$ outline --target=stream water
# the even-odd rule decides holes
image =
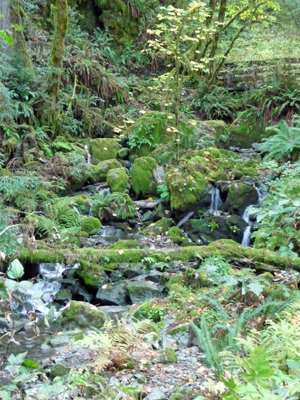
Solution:
[[[214,189],[211,196],[211,200],[210,209],[213,213],[217,213],[219,209],[222,204],[222,203],[220,195],[220,189],[218,188],[214,188]]]

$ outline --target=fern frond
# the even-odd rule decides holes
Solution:
[[[216,347],[214,344],[213,339],[209,330],[206,321],[205,316],[206,315],[202,314],[200,328],[191,321],[190,324],[195,333],[200,345],[204,352],[206,356],[206,360],[209,365],[215,369],[219,373],[223,371],[222,362],[220,358]]]

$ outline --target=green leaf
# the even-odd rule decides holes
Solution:
[[[0,390],[1,399],[4,400],[13,400],[13,399],[10,394],[7,390]]]
[[[40,365],[34,361],[29,359],[25,359],[23,363],[24,366],[29,368],[36,369],[40,368]]]
[[[233,390],[237,387],[237,385],[234,381],[233,377],[231,375],[230,381],[226,380],[226,378],[222,376],[220,376],[221,381],[224,383],[225,387],[226,387]]]
[[[24,273],[24,269],[22,265],[18,259],[16,259],[12,261],[7,273],[8,277],[12,279],[17,279],[22,277]]]
[[[27,351],[23,353],[21,353],[16,356],[13,354],[12,354],[8,357],[8,361],[10,365],[21,365],[24,361],[27,354]]]
[[[287,360],[286,362],[287,366],[291,369],[300,369],[300,362],[293,360]]]
[[[248,284],[248,289],[256,295],[258,296],[263,292],[263,288],[264,289],[262,284],[258,282],[250,282],[252,283]]]
[[[5,281],[5,285],[8,290],[8,291],[12,292],[16,290],[17,289],[19,284],[15,281],[10,279],[6,279]]]

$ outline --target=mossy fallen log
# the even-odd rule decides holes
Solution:
[[[279,257],[277,253],[262,249],[256,249],[249,247],[245,247],[231,240],[224,239],[213,242],[206,246],[194,247],[184,247],[173,249],[125,249],[121,250],[84,248],[80,249],[55,249],[50,247],[36,250],[33,252],[26,249],[20,249],[19,260],[24,263],[31,264],[46,262],[54,263],[57,262],[73,265],[76,263],[80,263],[78,271],[81,276],[89,275],[92,281],[105,271],[111,271],[117,268],[120,264],[125,262],[134,263],[142,262],[145,257],[151,257],[157,262],[162,262],[181,261],[186,263],[203,259],[214,256],[221,255],[230,262],[239,262],[246,266],[259,270],[278,268],[284,269],[288,268],[292,268],[300,271],[300,258],[293,261],[287,257]]]

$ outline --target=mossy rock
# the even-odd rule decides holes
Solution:
[[[61,320],[60,320],[62,327],[70,329],[77,328],[89,328],[94,327],[100,330],[108,319],[107,314],[98,309],[94,306],[88,303],[77,301],[71,301],[68,306],[63,310]]]
[[[241,217],[237,215],[233,215],[227,216],[221,215],[219,216],[213,216],[207,217],[200,219],[192,219],[186,222],[185,226],[185,230],[188,236],[197,244],[206,244],[214,241],[220,239],[230,239],[234,240],[239,243],[241,243],[243,236],[244,229],[247,225],[245,221]]]
[[[232,146],[244,148],[250,148],[254,142],[261,142],[262,139],[267,137],[271,134],[268,130],[267,132],[262,128],[259,127],[257,123],[256,116],[249,116],[249,112],[247,111],[242,112],[238,118],[228,127],[229,131],[229,137],[228,146]]]
[[[225,202],[225,206],[227,210],[231,213],[239,213],[241,216],[247,206],[257,204],[258,196],[256,188],[248,185],[242,182],[233,182],[229,187],[228,194]]]
[[[166,234],[170,228],[174,223],[173,219],[171,218],[163,218],[158,221],[149,225],[148,227],[141,231],[141,234],[144,235],[150,236],[155,235],[159,235]]]
[[[124,168],[118,168],[116,169],[112,169],[108,172],[106,181],[112,192],[124,192],[127,190],[128,186],[128,180],[129,180],[128,176],[125,171]]]
[[[174,349],[170,348],[165,348],[162,352],[159,357],[159,362],[165,364],[176,363],[178,362],[178,358],[176,353]]]
[[[86,234],[92,235],[100,231],[101,225],[100,220],[97,218],[90,216],[91,217],[85,216],[80,216],[80,220],[79,220],[81,227],[82,231],[88,233]]]
[[[192,245],[191,244],[185,236],[183,232],[180,228],[174,226],[169,229],[167,234],[173,242],[179,245],[186,246]]]
[[[119,144],[117,140],[118,139],[110,138],[98,138],[96,139],[91,139],[89,142],[89,150],[92,157],[92,164],[95,165],[102,161],[113,159],[115,159],[119,150]]]
[[[225,122],[220,120],[209,120],[204,122],[206,124],[213,128],[214,135],[215,139],[215,142],[217,146],[224,146],[228,143],[229,137],[229,130]]]
[[[109,171],[113,169],[118,169],[122,168],[122,165],[118,160],[114,159],[110,159],[99,163],[95,165],[91,165],[88,172],[88,179],[91,183],[95,183],[100,182],[106,180]]]
[[[128,240],[121,240],[108,246],[107,245],[107,249],[121,250],[126,249],[136,248],[140,248],[140,246],[137,240],[130,239]]]
[[[166,182],[170,195],[171,208],[174,210],[183,212],[191,209],[191,205],[197,207],[197,204],[202,203],[210,204],[210,196],[206,189],[209,182],[206,176],[200,172],[201,166],[199,162],[199,158],[196,157],[189,160],[181,159],[179,165],[169,167],[166,174]]]
[[[168,117],[173,118],[172,115],[165,112],[152,111],[145,114],[136,121],[126,132],[129,138],[129,142],[131,150],[131,155],[142,157],[148,156],[156,147],[168,142],[172,139],[171,135],[167,133],[166,128]]]
[[[157,165],[155,159],[148,157],[142,157],[135,160],[132,166],[130,173],[131,181],[134,192],[138,195],[140,194],[145,195],[154,195],[157,193],[156,188],[157,190],[157,185],[154,179],[153,173]]]
[[[72,203],[77,209],[80,214],[86,214],[86,216],[89,212],[91,204],[91,196],[83,194],[81,194],[72,197]]]
[[[57,377],[62,377],[69,374],[69,373],[71,369],[70,367],[67,367],[60,364],[55,364],[57,365],[52,366],[50,372],[50,376],[51,380],[52,380]]]

